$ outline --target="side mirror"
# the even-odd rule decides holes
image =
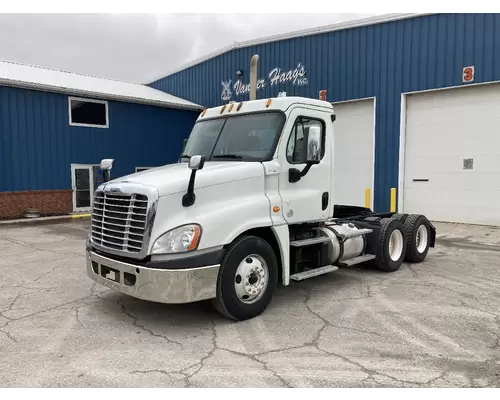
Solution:
[[[203,169],[204,164],[205,160],[205,156],[203,155],[196,155],[190,157],[188,165],[191,170],[199,170]]]
[[[110,179],[110,173],[113,166],[114,160],[115,159],[102,159],[100,165],[100,169],[102,170],[103,174],[103,180],[104,182],[108,182]]]
[[[307,145],[306,152],[306,164],[305,168],[301,171],[292,167],[289,171],[289,182],[297,182],[308,173],[312,165],[319,164],[321,159],[322,147],[321,135],[321,131],[320,127],[314,126],[309,128],[308,132],[305,132],[304,141]]]
[[[322,143],[321,142],[321,129],[317,126],[309,127],[309,131],[307,135],[306,163],[316,164],[320,162],[322,149],[321,148]]]

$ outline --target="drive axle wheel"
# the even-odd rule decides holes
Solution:
[[[272,248],[265,240],[254,236],[244,236],[237,239],[229,248],[221,264],[218,277],[216,298],[211,300],[218,312],[229,318],[237,320],[245,320],[260,315],[267,307],[271,301],[278,279],[278,270],[276,257]]]
[[[408,216],[408,214],[406,214],[396,213],[392,215],[391,218],[400,220],[404,225],[404,222]]]
[[[381,227],[379,240],[376,251],[375,263],[378,268],[379,269],[386,272],[393,272],[399,269],[404,260],[407,245],[405,229],[403,224],[397,219],[389,218],[381,219]]]
[[[407,249],[405,259],[406,262],[419,263],[425,260],[430,246],[430,226],[429,222],[425,216],[421,215],[411,214],[405,221],[404,226],[406,231],[407,241]]]

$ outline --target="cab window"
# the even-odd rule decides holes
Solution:
[[[306,162],[306,154],[307,143],[304,142],[305,138],[305,133],[307,133],[312,126],[317,126],[320,128],[322,140],[322,147],[321,158],[323,158],[325,151],[325,123],[321,120],[303,117],[298,117],[292,129],[287,145],[287,159],[290,164],[302,164]]]

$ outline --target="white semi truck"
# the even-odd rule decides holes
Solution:
[[[435,246],[436,228],[422,215],[373,212],[364,207],[335,204],[334,180],[335,110],[329,102],[309,98],[285,97],[255,100],[255,57],[252,61],[251,100],[207,109],[202,112],[192,130],[179,162],[112,180],[108,176],[114,160],[102,160],[101,167],[105,172],[105,182],[95,191],[87,250],[87,273],[90,278],[107,287],[137,298],[160,303],[186,303],[210,299],[222,315],[237,320],[253,318],[266,310],[278,284],[284,285],[366,262],[372,263],[382,271],[395,272],[404,261],[418,263],[424,261],[430,248]]]

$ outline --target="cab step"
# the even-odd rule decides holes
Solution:
[[[365,254],[354,258],[339,262],[339,266],[343,267],[347,267],[358,264],[375,259],[376,257],[375,255],[371,254]]]
[[[338,270],[338,266],[329,265],[309,270],[291,275],[290,278],[291,279],[295,281],[300,281],[317,276],[321,275]]]
[[[330,241],[330,238],[325,236],[326,237],[318,237],[305,239],[292,241],[290,242],[290,246],[295,247],[299,247],[308,246],[314,244],[324,243]]]

